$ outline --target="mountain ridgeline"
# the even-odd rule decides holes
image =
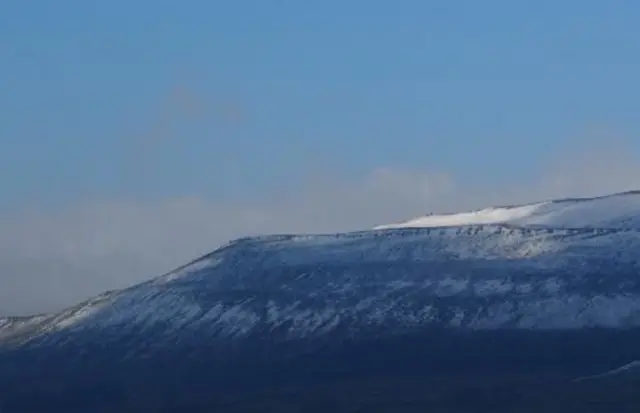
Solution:
[[[289,388],[300,394],[345,380],[361,390],[363,380],[445,382],[453,389],[481,392],[477,386],[495,380],[502,394],[509,383],[513,398],[500,405],[513,408],[518,400],[541,400],[521,389],[554,387],[574,391],[574,386],[594,386],[593,381],[576,382],[574,378],[594,376],[640,360],[640,194],[633,192],[597,198],[551,201],[521,206],[490,208],[468,213],[429,216],[368,231],[327,235],[276,235],[240,239],[163,276],[123,290],[111,291],[56,314],[0,319],[0,405],[4,412],[91,411],[223,411],[231,400],[254,400],[252,395]],[[638,375],[626,374],[623,385],[609,387],[623,391]],[[420,406],[446,406],[446,399],[430,400]],[[486,399],[487,408],[502,411]]]

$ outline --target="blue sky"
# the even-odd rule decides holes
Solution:
[[[91,2],[72,1],[6,4],[0,14],[0,49],[2,56],[0,144],[0,183],[5,204],[62,202],[95,195],[162,197],[195,193],[224,198],[300,185],[301,177],[329,169],[338,176],[356,177],[382,165],[450,171],[460,179],[527,179],[550,153],[579,143],[593,131],[621,131],[628,135],[637,134],[640,85],[639,3],[627,1],[446,2],[364,0],[343,2],[253,1],[221,2],[130,1]],[[197,117],[176,97],[180,90],[192,97],[200,111]]]
[[[640,3],[628,0],[528,1],[469,0],[452,2],[359,0],[341,1],[171,1],[167,0],[107,1],[67,0],[63,2],[5,2],[0,11],[0,300],[0,313],[51,310],[109,288],[117,288],[162,273],[236,236],[270,232],[320,232],[363,228],[409,218],[433,210],[450,210],[563,196],[592,195],[640,187],[640,81]]]

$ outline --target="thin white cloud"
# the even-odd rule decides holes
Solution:
[[[159,201],[119,200],[92,200],[54,211],[34,210],[0,217],[0,314],[21,314],[58,309],[108,289],[121,288],[161,274],[236,237],[256,234],[298,232],[329,232],[361,229],[414,217],[430,211],[455,211],[495,204],[516,203],[567,196],[587,196],[640,188],[640,164],[629,150],[620,146],[605,145],[565,155],[544,166],[534,182],[498,188],[491,182],[472,186],[457,181],[448,173],[409,170],[391,167],[377,169],[360,180],[346,181],[332,179],[310,181],[302,190],[245,203],[225,202],[195,197]]]

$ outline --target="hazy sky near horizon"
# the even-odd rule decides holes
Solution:
[[[364,228],[437,210],[452,210],[565,196],[595,195],[640,187],[640,82],[636,81],[640,68],[640,3],[618,0],[516,2],[503,0],[445,2],[364,0],[311,2],[250,0],[231,2],[150,0],[97,2],[70,0],[63,2],[6,2],[0,10],[0,314],[54,310],[106,289],[123,287],[156,275],[238,236],[269,232],[322,232]]]

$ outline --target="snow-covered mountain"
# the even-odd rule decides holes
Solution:
[[[282,339],[318,336],[339,328],[355,333],[379,327],[390,333],[395,329],[419,328],[433,323],[475,329],[510,327],[547,329],[562,328],[640,326],[640,194],[634,192],[599,198],[554,201],[515,207],[490,208],[470,213],[430,216],[406,223],[405,227],[343,234],[263,236],[237,240],[212,253],[157,279],[121,291],[109,292],[60,313],[24,318],[0,319],[0,342],[44,342],[62,337],[66,340],[87,331],[116,328],[121,332],[152,330],[171,340],[182,330],[210,330],[218,336],[241,337],[254,331],[281,327]]]
[[[361,367],[376,364],[362,354],[384,344],[384,354],[413,354],[413,358],[429,357],[431,367],[460,351],[477,360],[495,360],[518,351],[519,362],[562,363],[600,360],[604,369],[640,358],[640,193],[633,192],[598,198],[561,200],[514,207],[489,208],[469,213],[429,216],[403,224],[354,233],[322,235],[275,235],[239,239],[174,271],[128,289],[109,292],[56,314],[0,319],[0,377],[13,384],[17,370],[26,381],[48,368],[51,374],[63,369],[78,380],[91,369],[136,377],[141,363],[178,362],[186,375],[195,367],[188,359],[210,367],[207,374],[227,366],[235,372],[249,360],[275,361],[313,355],[315,361],[344,348],[358,347],[346,360]],[[619,346],[615,354],[601,350],[614,342]],[[409,347],[404,337],[422,337]],[[436,340],[442,334],[454,334],[456,339]],[[560,357],[559,350],[573,354]],[[572,351],[579,342],[581,351]],[[410,353],[417,346],[420,353]]]
[[[476,329],[508,327],[519,328],[578,328],[590,326],[619,327],[640,325],[640,229],[535,229],[493,225],[481,226],[385,230],[336,235],[270,236],[239,240],[167,275],[125,290],[107,293],[60,313],[0,321],[0,340],[50,340],[61,336],[66,340],[87,331],[115,328],[120,332],[152,330],[171,341],[182,330],[210,330],[214,336],[241,337],[255,331],[286,326],[282,339],[318,336],[339,328],[347,328],[354,333],[377,326],[392,333],[391,324],[399,329],[416,328],[438,322],[449,326]]]

